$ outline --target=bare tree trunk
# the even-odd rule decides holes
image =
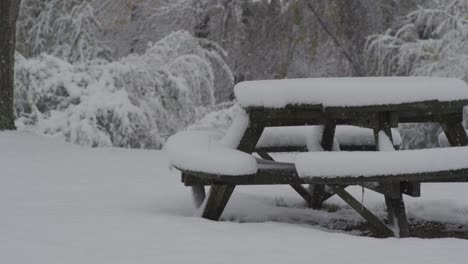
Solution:
[[[16,39],[16,21],[18,17],[19,9],[21,0],[0,0],[0,81],[0,130],[10,130],[15,129],[14,120],[13,98],[14,76],[14,59]]]

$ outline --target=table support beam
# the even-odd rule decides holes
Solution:
[[[384,193],[387,208],[388,220],[395,228],[395,235],[399,237],[409,237],[409,225],[407,220],[400,182],[396,181],[394,182],[388,183],[381,186]],[[391,114],[387,112],[380,112],[378,115],[378,126],[374,129],[374,133],[376,145],[379,151],[384,149],[380,149],[385,145],[379,140],[386,140],[379,136],[379,133],[383,131],[388,138],[392,143],[391,146],[385,146],[388,147],[394,146],[393,145],[391,130]],[[407,185],[411,183],[408,182]],[[389,151],[388,149],[385,150]]]
[[[314,185],[309,185],[309,191],[312,196],[312,198],[309,203],[309,207],[315,209],[319,209],[323,208],[323,203],[332,196],[334,195],[334,193],[326,191],[326,185],[316,184],[312,184]],[[332,151],[333,149],[335,135],[336,127],[336,123],[334,120],[330,120],[325,126],[324,124],[323,131],[321,141],[321,145],[324,151]]]
[[[362,204],[350,194],[341,186],[332,186],[334,192],[342,199],[360,215],[369,222],[370,225],[380,234],[386,237],[390,237],[394,235],[393,231],[371,212]]]
[[[235,188],[235,185],[212,185],[209,192],[207,200],[205,206],[203,210],[202,217],[206,219],[217,221],[220,219],[221,215],[225,208]]]
[[[468,144],[468,140],[465,129],[464,128],[461,123],[462,122],[453,122],[447,121],[449,122],[445,122],[441,123],[441,126],[451,146],[467,146]]]
[[[300,179],[297,179],[297,183],[291,183],[290,185],[306,202],[308,207],[311,208],[313,197],[309,191],[301,184]],[[257,154],[262,158],[266,160],[274,161],[274,158],[270,156],[267,152],[263,151],[257,151]]]

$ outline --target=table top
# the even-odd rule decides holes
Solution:
[[[346,78],[315,78],[250,81],[238,83],[234,88],[236,97],[243,108],[257,107],[268,108],[284,108],[288,106],[309,105],[321,105],[326,108],[333,107],[351,107],[384,106],[417,103],[432,101],[447,102],[468,100],[468,85],[462,80],[454,78],[422,77],[350,77]]]

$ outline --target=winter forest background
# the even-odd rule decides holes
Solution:
[[[345,76],[397,76],[415,75],[456,77],[468,81],[468,0],[158,0],[22,0],[17,36],[15,103],[16,125],[19,129],[61,138],[78,144],[95,147],[108,146],[135,148],[161,148],[168,136],[180,130],[213,127],[225,129],[238,109],[234,106],[233,85],[242,80]],[[404,148],[434,147],[438,144],[434,133],[425,132],[441,130],[435,125],[409,125],[401,127]]]

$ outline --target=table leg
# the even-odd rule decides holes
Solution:
[[[203,210],[202,217],[211,220],[218,221],[220,218],[235,188],[235,185],[215,185],[213,184],[210,189],[207,200],[205,206]]]
[[[467,146],[468,144],[468,140],[465,129],[464,128],[461,123],[462,122],[456,122],[447,121],[449,122],[445,122],[441,123],[441,126],[451,146]]]
[[[392,230],[387,226],[377,217],[362,204],[351,195],[341,186],[336,186],[332,188],[337,195],[341,198],[359,214],[365,219],[369,222],[369,224],[381,234],[386,237],[393,236],[394,234]]]
[[[385,195],[385,202],[387,207],[388,219],[389,223],[393,225],[395,229],[395,236],[400,237],[407,237],[410,235],[409,226],[407,219],[404,203],[399,182],[395,182],[384,186],[387,192]]]
[[[388,216],[388,221],[396,227],[395,235],[401,237],[405,237],[409,236],[409,225],[407,220],[400,182],[391,182],[391,183],[380,186],[382,187],[384,193]],[[389,151],[394,150],[391,129],[391,115],[387,112],[380,112],[378,118],[378,126],[374,130],[374,134],[377,150],[382,151],[382,150]],[[385,144],[384,140],[392,144]],[[383,135],[379,132],[384,132],[384,135]],[[388,138],[384,138],[385,135]]]
[[[323,208],[323,203],[329,198],[335,194],[326,191],[326,185],[317,184],[313,184],[309,186],[309,191],[311,195],[311,199],[308,204],[310,208],[319,209]],[[328,124],[324,125],[321,142],[322,147],[324,151],[332,151],[333,149],[334,140],[336,128],[336,123],[333,119]]]
[[[265,127],[256,124],[251,121],[251,125],[248,127],[243,136],[241,140],[237,149],[241,151],[245,152],[249,154],[253,153],[258,142],[263,132],[264,128]]]

